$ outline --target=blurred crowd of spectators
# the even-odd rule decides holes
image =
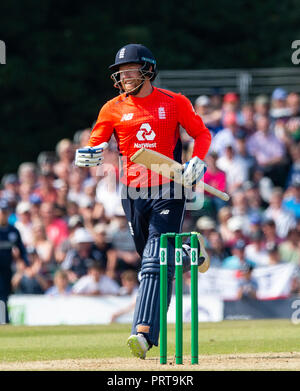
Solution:
[[[199,230],[204,236],[213,267],[251,270],[256,267],[291,262],[300,267],[300,98],[297,93],[287,93],[283,88],[276,88],[271,96],[262,95],[255,97],[253,101],[241,104],[239,97],[235,92],[198,97],[193,103],[195,109],[211,132],[213,137],[211,147],[206,159],[208,168],[203,181],[230,194],[231,198],[227,203],[206,193],[203,208],[197,211],[187,211],[183,231]],[[56,295],[65,294],[106,295],[135,295],[138,285],[137,277],[141,261],[136,251],[120,201],[119,187],[110,183],[112,177],[118,178],[119,160],[116,142],[112,138],[104,155],[105,166],[114,171],[115,175],[109,175],[101,168],[79,168],[74,165],[74,149],[87,145],[91,129],[87,128],[75,133],[73,140],[63,139],[58,142],[56,151],[41,152],[36,162],[25,162],[20,165],[17,173],[7,174],[2,178],[0,196],[9,202],[10,209],[9,222],[18,229],[27,250],[30,265],[26,267],[18,251],[14,250],[14,271],[12,286],[15,293]],[[192,154],[193,141],[182,128],[183,160],[187,161]],[[300,293],[298,273],[291,293]]]

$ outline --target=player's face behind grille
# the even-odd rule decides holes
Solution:
[[[153,74],[153,72],[146,70],[142,69],[145,68],[139,64],[125,64],[120,66],[118,71],[112,74],[111,77],[114,82],[114,87],[119,88],[120,92],[125,92],[128,94],[132,94],[134,95],[138,93],[146,80],[147,79],[151,78],[151,74]]]

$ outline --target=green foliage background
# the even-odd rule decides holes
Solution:
[[[0,39],[7,44],[7,65],[0,65],[0,149],[1,156],[0,176],[7,172],[14,172],[22,161],[35,161],[41,150],[53,150],[59,139],[66,137],[72,138],[77,130],[91,126],[104,102],[116,95],[107,67],[113,62],[116,51],[123,45],[129,43],[143,43],[151,49],[156,57],[159,69],[194,69],[272,67],[291,66],[292,41],[300,38],[300,0],[287,0],[280,2],[273,0],[258,1],[198,0],[168,0],[147,2],[143,1],[106,2],[59,0],[2,0],[0,4]]]

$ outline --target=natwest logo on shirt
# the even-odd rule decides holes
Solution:
[[[136,136],[139,141],[146,141],[144,140],[150,141],[154,140],[154,139],[156,135],[151,126],[149,123],[143,123],[141,126],[139,131],[137,132]]]

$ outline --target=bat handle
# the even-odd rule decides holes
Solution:
[[[203,182],[204,186],[204,190],[209,193],[216,196],[221,199],[225,201],[228,201],[230,198],[228,194],[217,189]]]

